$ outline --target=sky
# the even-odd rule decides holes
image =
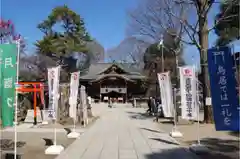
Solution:
[[[53,8],[60,5],[66,4],[73,10],[82,16],[84,20],[87,30],[93,38],[97,39],[104,48],[107,49],[111,48],[119,44],[122,39],[123,41],[125,34],[125,29],[127,21],[127,10],[135,5],[136,0],[41,0],[43,1],[35,0],[0,0],[1,10],[1,16],[5,19],[11,19],[14,23],[18,32],[27,39],[28,43],[32,43],[41,38],[43,34],[39,31],[36,27],[40,22],[47,18]],[[29,46],[30,48],[33,46]]]
[[[0,0],[0,9],[1,16],[5,19],[9,19],[13,21],[16,27],[16,31],[22,35],[26,39],[28,46],[29,52],[33,52],[34,48],[33,43],[37,40],[41,39],[43,35],[37,28],[36,26],[45,19],[47,18],[53,8],[60,5],[67,4],[70,8],[76,12],[81,15],[84,20],[87,30],[93,38],[95,38],[106,50],[117,46],[125,37],[125,33],[127,25],[127,20],[128,18],[127,11],[136,6],[138,0],[41,0]],[[195,47],[191,47],[187,46],[186,51],[185,57],[189,63],[193,63],[197,60],[199,60],[198,52]],[[212,32],[209,37],[210,37],[210,46],[215,42],[216,36]],[[214,17],[214,16],[218,11],[218,7],[214,7],[210,16]],[[208,22],[212,24],[212,21]],[[240,50],[238,47],[237,50]]]

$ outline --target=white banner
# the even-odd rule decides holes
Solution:
[[[57,111],[58,107],[59,93],[59,89],[60,73],[60,66],[52,68],[50,68],[48,70],[48,82],[49,98],[49,104],[48,108],[49,114],[49,118],[56,119]]]
[[[173,103],[172,88],[170,77],[170,73],[168,72],[164,72],[166,73],[160,73],[156,74],[158,75],[159,86],[160,86],[161,97],[163,112],[165,117],[173,117],[174,115],[174,107]]]
[[[87,124],[88,122],[87,107],[87,102],[86,87],[85,86],[81,86],[80,91],[80,97],[81,103],[81,107],[80,107],[82,112],[84,123]]]
[[[77,99],[78,95],[79,81],[80,72],[78,71],[79,72],[74,72],[71,74],[70,89],[70,95],[69,102],[70,106],[69,111],[69,116],[75,119],[76,119],[77,115],[76,117],[77,111]]]
[[[183,119],[192,120],[197,119],[197,109],[196,96],[197,98],[196,91],[196,77],[195,68],[192,66],[185,66],[183,67],[179,67],[180,77],[180,81],[181,99],[181,109],[182,117]]]
[[[52,94],[53,90],[53,88],[54,74],[53,76],[54,72],[53,74],[54,70],[52,68],[48,68],[48,87],[49,99],[48,108],[50,111],[53,107],[53,92]]]

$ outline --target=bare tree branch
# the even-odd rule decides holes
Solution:
[[[230,6],[229,4],[228,6],[221,17],[222,18],[220,18],[215,22],[215,26],[214,24],[209,30],[210,31],[214,29],[221,21],[226,21],[230,19],[239,16],[237,14],[235,15],[226,16],[226,15],[231,9],[235,3],[237,3],[237,0],[236,1],[234,0],[233,0]]]
[[[199,46],[196,39],[197,29],[198,24],[197,22],[194,26],[190,25],[186,19],[185,21],[184,15],[187,14],[187,7],[193,4],[191,1],[192,0],[188,1],[188,4],[184,4],[180,1],[176,2],[177,1],[165,0],[153,0],[149,1],[145,1],[145,7],[143,8],[138,8],[131,13],[131,19],[136,22],[135,25],[129,27],[134,30],[135,30],[135,32],[141,35],[150,37],[153,41],[159,41],[161,36],[165,32],[172,36],[177,37],[175,38],[180,40],[180,41],[189,45],[195,45]],[[184,31],[189,37],[190,41],[185,39],[184,38]],[[169,30],[174,29],[179,31],[177,32],[172,32]],[[141,28],[139,30],[135,29],[137,28]]]

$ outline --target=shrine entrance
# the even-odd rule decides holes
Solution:
[[[131,64],[125,63],[100,63],[96,64],[91,64],[87,72],[80,77],[80,83],[86,87],[87,94],[93,98],[95,102],[108,102],[110,97],[111,98],[115,98],[115,101],[120,103],[124,102],[132,102],[132,97],[135,96],[140,96],[144,95],[147,89],[145,87],[141,87],[145,82],[147,78],[143,75],[134,67],[133,68]]]
[[[120,103],[127,102],[127,82],[131,82],[132,81],[126,78],[125,79],[123,75],[116,75],[118,74],[113,75],[109,74],[106,74],[102,76],[102,78],[94,80],[99,82],[100,90],[100,100],[103,101],[104,99],[108,99],[109,100],[110,98],[114,100],[114,102]]]
[[[111,92],[106,92],[101,94],[101,101],[107,101],[111,99],[115,102],[120,103],[125,103],[126,101],[126,92],[124,93],[122,93],[114,91],[109,91]]]
[[[45,105],[44,100],[44,84],[40,82],[18,82],[16,90],[17,91],[20,93],[26,92],[30,93],[28,92],[33,92],[33,99],[34,105],[33,103],[34,115],[34,123],[32,124],[37,125],[37,98],[38,92],[40,97],[41,103],[43,105]]]

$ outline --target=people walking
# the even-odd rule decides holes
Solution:
[[[152,97],[149,97],[148,102],[148,110],[147,111],[150,115],[152,112],[152,108],[151,110],[152,106]]]
[[[156,97],[153,97],[152,100],[152,115],[155,116],[157,112],[157,108]]]
[[[112,102],[113,104],[112,99],[113,98],[109,98],[108,103],[108,107],[111,108],[112,108]]]
[[[155,121],[158,122],[160,115],[161,117],[162,109],[161,102],[161,98],[159,98],[159,100],[158,98],[156,102],[157,108],[156,107],[157,111],[157,112],[155,116],[155,118],[156,116]]]

